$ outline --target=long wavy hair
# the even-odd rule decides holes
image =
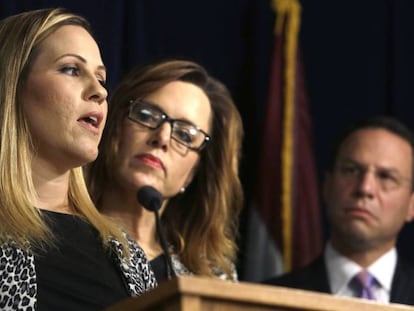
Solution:
[[[102,198],[107,186],[115,182],[113,173],[117,169],[114,165],[119,149],[122,132],[122,125],[127,115],[130,100],[147,96],[173,81],[183,81],[191,83],[202,89],[207,96],[211,105],[213,114],[211,135],[213,140],[201,151],[199,163],[194,178],[184,193],[170,199],[162,217],[168,240],[175,246],[175,251],[187,267],[196,274],[212,276],[213,270],[218,268],[230,277],[231,273],[231,262],[235,260],[237,249],[236,242],[239,213],[243,203],[243,194],[238,172],[243,131],[241,118],[226,87],[208,74],[204,68],[194,62],[179,60],[164,60],[133,70],[127,75],[116,89],[110,102],[107,123],[99,149],[99,155],[96,161],[91,164],[87,179],[92,197],[98,207],[102,205]]]
[[[89,23],[82,17],[71,13],[61,8],[30,11],[11,16],[0,21],[0,167],[0,243],[13,241],[19,246],[25,249],[32,243],[47,243],[52,242],[53,238],[47,226],[43,221],[39,211],[34,205],[37,194],[32,179],[32,159],[35,155],[36,151],[32,143],[31,136],[27,121],[30,116],[25,115],[19,93],[29,74],[34,61],[41,50],[40,44],[50,35],[59,28],[65,25],[74,25],[82,27],[91,34]],[[106,246],[111,238],[116,238],[125,243],[122,233],[109,221],[97,211],[88,193],[84,179],[82,168],[78,167],[70,170],[68,199],[69,203],[76,212],[88,220],[100,233]]]

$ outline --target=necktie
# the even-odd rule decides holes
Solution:
[[[373,293],[373,286],[376,281],[375,277],[365,270],[363,270],[356,275],[355,275],[353,279],[353,283],[355,284],[355,288],[358,295],[358,297],[367,299],[371,300],[375,300],[375,297]]]

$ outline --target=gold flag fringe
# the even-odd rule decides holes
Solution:
[[[282,230],[284,271],[289,272],[292,267],[292,238],[293,232],[292,223],[292,189],[293,171],[294,147],[293,143],[294,139],[295,87],[296,60],[298,43],[298,37],[300,26],[300,21],[301,7],[298,0],[273,0],[273,8],[276,14],[275,35],[277,36],[284,32],[284,61],[285,63],[283,76],[284,80],[284,88],[283,92],[284,96],[283,134],[281,159],[282,183],[281,199],[282,209],[282,222],[284,226]]]

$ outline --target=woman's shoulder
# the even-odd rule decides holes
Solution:
[[[171,259],[174,270],[177,276],[178,275],[193,275],[194,273],[187,267],[185,265],[177,254],[172,253],[171,255]]]
[[[27,244],[27,248],[23,248],[19,246],[13,241],[8,241],[0,244],[0,272],[4,270],[4,266],[5,264],[17,266],[22,266],[29,265],[33,264],[34,260],[34,256],[30,251],[29,244]]]
[[[2,291],[0,294],[0,305],[4,306],[9,305],[12,301],[16,301],[18,295],[19,301],[15,307],[23,310],[27,307],[34,306],[36,301],[36,296],[37,290],[34,257],[30,251],[23,249],[13,242],[8,242],[0,245],[0,284],[2,284]],[[16,289],[21,289],[24,288],[24,291],[16,291]]]
[[[215,276],[222,280],[237,282],[238,280],[238,276],[235,264],[232,262],[230,262],[230,274],[225,273],[223,270],[223,269],[215,267],[212,269]]]
[[[174,247],[171,245],[169,245],[169,249],[171,253],[171,257],[174,270],[175,271],[177,275],[194,275],[194,273],[184,264],[180,258],[180,256],[174,253]],[[238,280],[238,276],[235,264],[233,262],[229,262],[231,270],[231,274],[229,275],[223,272],[223,269],[222,269],[218,267],[213,267],[212,269],[212,273],[218,278],[223,280],[236,281]]]
[[[129,257],[123,250],[122,243],[115,239],[111,240],[120,265],[121,270],[127,281],[130,290],[133,295],[139,295],[148,290],[156,287],[157,285],[155,277],[143,250],[136,242],[128,236],[125,235],[129,252]]]

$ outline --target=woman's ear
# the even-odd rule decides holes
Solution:
[[[200,164],[200,160],[199,158],[191,170],[186,179],[182,187],[183,189],[184,187],[184,191],[181,192],[184,192],[185,190],[192,181],[198,170]]]

